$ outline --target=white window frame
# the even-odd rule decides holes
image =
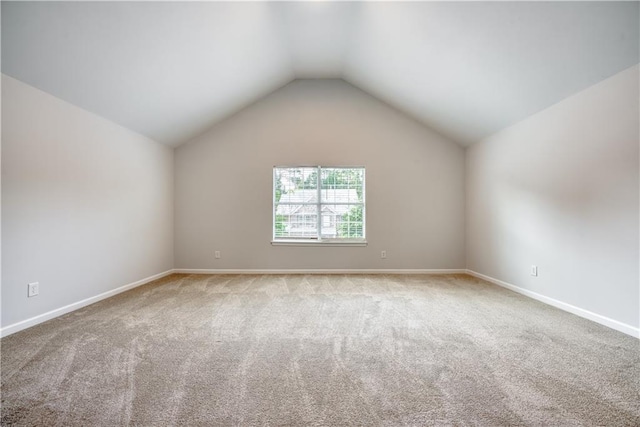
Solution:
[[[308,166],[296,165],[294,166],[274,166],[272,177],[272,245],[283,245],[306,246],[312,245],[333,246],[367,246],[366,235],[366,168],[363,166]],[[317,170],[317,188],[318,192],[317,203],[296,203],[302,205],[313,205],[317,206],[317,237],[276,237],[276,212],[278,203],[276,203],[276,169],[296,169],[298,168],[313,168]],[[323,203],[321,196],[322,169],[362,169],[363,173],[362,192],[362,202],[356,203],[351,202],[337,203]],[[362,205],[362,220],[363,238],[321,238],[322,222],[322,207],[328,205]]]

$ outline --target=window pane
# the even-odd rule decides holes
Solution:
[[[364,238],[363,215],[363,205],[350,205],[336,204],[334,205],[322,204],[322,211],[321,238]]]
[[[302,167],[298,168],[276,168],[274,176],[275,177],[274,190],[275,203],[317,203],[317,168]]]
[[[364,187],[364,168],[322,168],[321,177],[321,197],[323,203],[362,203],[364,199],[363,191]]]
[[[318,235],[317,230],[317,205],[298,205],[280,204],[276,206],[275,225],[275,237],[280,238],[317,238]]]

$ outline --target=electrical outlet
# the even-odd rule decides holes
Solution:
[[[387,255],[386,250],[382,250],[381,253],[381,259],[386,259]]]
[[[28,297],[33,297],[38,295],[39,293],[39,282],[35,282],[33,283],[29,283],[28,286]]]
[[[536,265],[532,265],[531,268],[531,276],[538,276],[538,269]]]
[[[221,252],[219,251],[215,251],[214,255],[215,257],[215,259],[220,259],[221,257]]]

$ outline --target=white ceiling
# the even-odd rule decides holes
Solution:
[[[364,2],[247,3],[157,2],[2,2],[2,72],[161,142],[176,146],[205,131],[211,125],[296,78],[343,78],[463,145],[468,145],[639,62],[639,2],[458,2],[400,3]]]

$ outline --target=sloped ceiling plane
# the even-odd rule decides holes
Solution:
[[[639,62],[639,2],[437,2],[415,3],[371,2],[211,2],[2,2],[2,72],[164,144],[177,146],[206,131],[212,125],[295,79],[342,78],[464,146],[475,142]]]

